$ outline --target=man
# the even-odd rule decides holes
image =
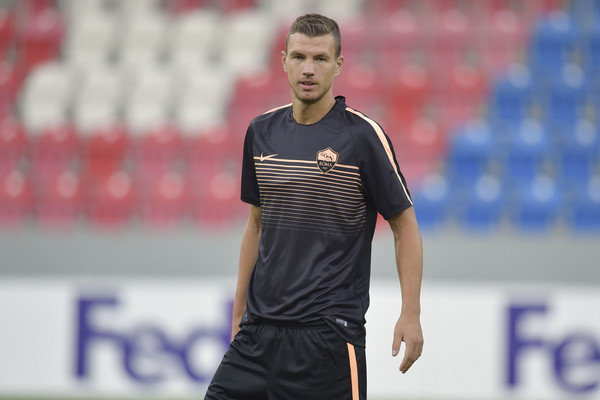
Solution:
[[[232,343],[210,385],[205,399],[319,399],[366,399],[365,315],[369,302],[371,244],[378,211],[388,220],[394,234],[396,260],[402,291],[402,308],[393,334],[392,355],[397,356],[402,340],[407,345],[400,369],[404,374],[421,354],[423,341],[420,323],[420,291],[422,272],[422,244],[409,193],[394,156],[391,144],[377,123],[345,105],[345,98],[332,95],[332,82],[342,69],[341,40],[337,22],[320,15],[310,14],[298,18],[289,30],[281,60],[291,88],[292,104],[272,110],[254,119],[248,128],[244,146],[241,199],[250,204],[250,215],[242,238],[238,279],[234,306]]]

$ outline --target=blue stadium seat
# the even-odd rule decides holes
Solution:
[[[568,64],[563,67],[560,74],[553,76],[549,83],[549,88],[545,103],[546,112],[549,122],[564,125],[572,126],[580,115],[587,99],[587,83],[586,76],[583,69],[576,65],[572,64]]]
[[[575,198],[569,218],[570,226],[575,232],[582,233],[596,233],[600,232],[600,177],[594,177],[576,193]]]
[[[501,78],[493,84],[491,103],[491,113],[493,117],[502,121],[521,121],[532,100],[532,78],[529,68],[524,65],[513,65],[509,70],[506,76]]]
[[[512,131],[509,138],[508,151],[505,167],[505,172],[508,178],[529,182],[541,169],[548,156],[551,145],[549,136],[542,122],[535,119],[526,119],[519,124],[514,131]]]
[[[531,60],[533,64],[540,68],[546,67],[551,69],[565,64],[570,54],[577,46],[580,42],[580,32],[570,15],[564,12],[556,11],[547,16],[538,23],[535,29],[532,40],[531,49]]]
[[[561,149],[559,171],[562,179],[574,182],[588,182],[594,172],[594,168],[600,161],[600,128],[590,120],[580,120],[571,130],[566,130],[563,139]]]
[[[450,174],[456,176],[452,179],[462,178],[469,179],[479,176],[484,172],[492,157],[495,146],[495,142],[493,134],[488,123],[482,120],[473,120],[457,130],[451,139],[450,144],[449,160],[448,161]]]
[[[445,224],[449,205],[449,186],[446,178],[438,174],[432,174],[425,177],[422,181],[420,186],[415,192],[413,199],[415,206],[415,210],[420,228],[424,230],[434,230]]]
[[[554,227],[558,221],[561,198],[559,190],[556,183],[553,179],[546,176],[537,176],[531,183],[520,188],[515,202],[515,206],[511,214],[513,223],[518,230],[525,232],[542,232],[547,231]]]
[[[479,177],[475,180],[473,185],[469,187],[466,193],[465,203],[459,212],[459,221],[464,228],[469,231],[485,232],[494,230],[500,226],[504,213],[504,208],[505,200],[503,186],[501,180],[497,177],[492,175],[484,174]]]

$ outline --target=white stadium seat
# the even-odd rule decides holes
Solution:
[[[130,85],[127,89],[128,94],[124,104],[125,122],[127,127],[133,135],[143,135],[147,130],[162,126],[169,122],[171,111],[172,92],[173,86],[172,71],[168,68],[161,67],[154,65],[141,70],[134,74],[128,76],[127,80],[131,80]]]
[[[82,78],[82,82],[74,99],[73,106],[73,117],[76,128],[83,134],[90,133],[96,128],[113,124],[118,122],[123,93],[122,88],[123,83],[121,73],[119,69],[105,65],[99,65],[85,72]]]
[[[218,49],[217,46],[223,22],[223,18],[216,11],[203,9],[185,14],[174,20],[170,30],[169,59],[170,64],[177,68],[185,71],[194,69],[205,64],[212,62]]]
[[[70,69],[64,64],[57,62],[47,62],[40,65],[33,70],[26,80],[23,91],[21,101],[21,111],[25,127],[30,134],[38,134],[43,129],[48,126],[62,123],[67,120],[67,112],[70,104],[71,92],[74,79],[74,75]]]

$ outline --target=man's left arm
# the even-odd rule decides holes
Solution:
[[[421,355],[424,341],[420,321],[420,296],[423,266],[423,260],[422,241],[413,206],[388,219],[394,238],[395,256],[402,294],[402,305],[401,314],[395,326],[392,348],[392,353],[394,357],[399,353],[401,342],[405,342],[406,347],[404,358],[400,366],[400,371],[404,374]]]

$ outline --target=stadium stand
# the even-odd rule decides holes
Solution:
[[[509,226],[519,231],[539,232],[566,227],[574,232],[600,232],[598,181],[600,174],[600,135],[597,115],[600,110],[600,4],[592,0],[563,1],[551,0],[331,0],[225,0],[11,0],[0,3],[0,116],[1,225],[8,228],[27,223],[63,228],[81,223],[99,227],[128,227],[140,220],[151,227],[173,227],[190,220],[201,226],[226,226],[241,219],[237,197],[241,143],[249,119],[273,107],[289,103],[289,92],[279,59],[288,24],[298,13],[313,10],[334,16],[341,24],[346,67],[334,85],[335,94],[347,95],[350,104],[381,122],[392,141],[414,195],[417,214],[425,229],[437,229],[454,223],[468,230],[495,230]]]

